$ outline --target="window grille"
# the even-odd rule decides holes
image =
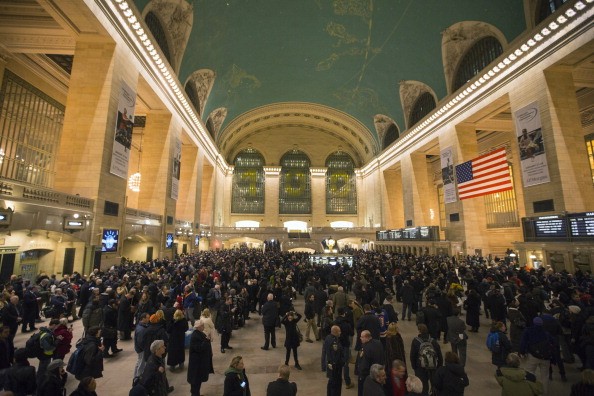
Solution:
[[[437,188],[438,200],[440,227],[442,229],[446,228],[447,224],[446,221],[446,211],[445,202],[444,189],[443,185],[439,185]]]
[[[487,222],[487,228],[500,228],[519,227],[520,225],[515,192],[515,188],[513,189],[484,196],[485,209]],[[510,177],[514,185],[513,175],[511,166],[509,166]]]
[[[538,7],[537,12],[535,24],[537,25],[544,20],[550,15],[557,11],[567,0],[541,0]]]
[[[311,214],[311,193],[310,160],[305,154],[298,150],[294,150],[285,154],[281,159],[280,163],[282,168],[280,176],[279,195],[279,214]]]
[[[252,148],[241,151],[235,158],[232,186],[232,205],[231,209],[232,213],[255,214],[264,214],[265,190],[265,176],[263,168],[265,163],[263,156],[257,151]]]
[[[185,86],[185,92],[198,114],[199,116],[200,110],[200,101],[195,85],[192,81],[188,81]]]
[[[327,172],[326,177],[326,214],[357,214],[357,204],[356,181],[354,170],[354,163],[351,157],[347,153],[337,152],[330,155],[326,161]]]
[[[391,124],[387,130],[383,140],[383,149],[384,149],[391,145],[399,136],[399,132],[397,127],[395,124]]]
[[[148,12],[145,17],[145,21],[151,33],[157,42],[163,54],[168,61],[171,66],[172,62],[167,37],[160,20],[157,15],[152,12]]]
[[[409,126],[413,126],[420,120],[428,114],[431,110],[435,109],[436,105],[435,100],[429,92],[425,92],[418,97],[413,106],[410,115],[410,119]]]
[[[491,36],[487,36],[477,41],[468,51],[462,59],[460,63],[455,77],[452,92],[456,91],[480,72],[503,52],[503,48],[497,39]]]
[[[63,124],[65,107],[13,73],[6,69],[0,93],[0,177],[19,181],[42,187],[53,187],[55,172],[55,154],[61,135]]]
[[[590,169],[592,177],[593,185],[594,183],[594,134],[590,134],[586,136],[585,135],[585,140],[588,157]]]

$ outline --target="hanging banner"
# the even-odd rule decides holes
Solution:
[[[449,203],[456,202],[456,190],[454,180],[454,173],[453,156],[452,147],[448,147],[444,149],[440,152],[441,160],[441,166],[443,186],[444,198],[444,203]]]
[[[524,187],[546,183],[550,181],[548,166],[542,134],[542,128],[538,102],[534,102],[515,112],[516,132],[519,148],[523,183]]]
[[[174,147],[174,153],[172,170],[172,176],[171,181],[172,179],[171,198],[178,200],[179,184],[180,177],[181,159],[181,140],[176,137]]]
[[[126,83],[122,81],[122,86],[118,103],[118,110],[116,122],[114,141],[111,160],[110,173],[122,178],[127,179],[131,145],[132,139],[132,133],[134,122],[134,115],[136,94]]]

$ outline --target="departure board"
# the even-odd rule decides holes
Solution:
[[[397,229],[377,231],[376,234],[376,240],[381,241],[389,241],[412,240],[429,240],[434,241],[439,240],[439,226],[423,226],[421,227],[412,227]]]
[[[565,217],[559,216],[543,216],[537,218],[533,221],[534,227],[534,233],[537,238],[567,238],[567,221]]]
[[[586,212],[584,213],[580,213],[572,214],[568,216],[571,236],[575,238],[589,238],[594,239],[594,212]]]

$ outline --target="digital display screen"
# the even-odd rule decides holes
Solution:
[[[194,242],[194,246],[197,247],[199,246],[200,237],[199,235],[195,235]]]
[[[101,252],[116,252],[118,247],[119,233],[119,229],[104,229],[102,235],[102,245]]]
[[[594,238],[594,212],[588,212],[582,213],[572,214],[568,216],[570,232],[572,237],[581,238]]]
[[[422,226],[420,227],[411,227],[400,229],[376,231],[376,241],[388,241],[411,240],[439,240],[439,226]]]
[[[167,233],[166,238],[165,248],[168,249],[172,248],[174,239],[173,234],[174,233]]]
[[[567,229],[566,225],[567,223],[565,217],[555,216],[542,216],[544,217],[539,217],[534,220],[534,230],[536,238],[563,238],[567,237]]]

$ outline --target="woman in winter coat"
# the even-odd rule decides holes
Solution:
[[[194,331],[191,338],[189,350],[189,362],[187,376],[187,381],[191,386],[191,396],[200,396],[200,390],[202,383],[208,381],[209,374],[214,373],[212,358],[213,356],[211,342],[204,333],[205,329],[204,323],[200,320],[195,322]]]
[[[481,301],[480,295],[472,288],[468,293],[467,298],[464,303],[464,308],[466,311],[466,324],[471,327],[470,332],[478,332],[478,328],[480,327],[480,321],[479,321]]]
[[[185,339],[185,333],[188,329],[188,323],[185,317],[184,312],[178,309],[175,312],[173,316],[173,321],[169,326],[168,332],[169,336],[169,342],[167,346],[168,350],[167,359],[167,364],[172,371],[178,364],[182,369],[185,361],[185,351],[184,347]]]
[[[512,345],[506,334],[505,335],[506,327],[503,322],[494,322],[491,327],[491,330],[488,337],[493,333],[497,333],[498,341],[498,347],[490,347],[492,358],[492,364],[496,365],[499,368],[506,364],[506,358],[508,354],[512,352]]]
[[[399,333],[397,323],[393,322],[388,325],[385,348],[384,348],[386,356],[385,360],[386,364],[385,370],[388,376],[392,376],[392,365],[395,360],[399,360],[406,368],[406,355],[402,337]],[[384,387],[386,390],[386,394],[393,395],[394,393],[392,389],[392,380],[387,380]]]
[[[284,344],[286,351],[285,365],[289,364],[290,355],[292,349],[296,369],[302,370],[301,366],[299,365],[297,348],[300,346],[299,333],[298,334],[297,324],[302,317],[302,315],[293,311],[289,311],[283,318],[280,322],[285,326],[286,336]]]
[[[173,387],[169,387],[166,375],[163,357],[166,352],[165,344],[163,340],[154,340],[150,346],[150,355],[148,359],[144,370],[139,381],[146,390],[149,395],[154,396],[167,396],[169,392],[174,391]]]
[[[518,308],[519,304],[516,299],[511,301],[508,311],[508,318],[510,322],[510,339],[512,346],[512,350],[519,353],[520,347],[520,343],[524,329],[526,328],[526,320],[522,313]]]
[[[251,391],[250,391],[248,378],[246,374],[243,360],[241,356],[235,356],[232,360],[229,368],[225,371],[224,390],[223,396],[251,396]]]
[[[458,356],[452,352],[446,352],[444,360],[445,364],[444,366],[438,368],[436,372],[435,372],[433,385],[437,390],[438,395],[443,396],[460,396],[464,395],[464,388],[469,385],[469,380],[464,368],[460,363]]]
[[[56,341],[56,348],[54,351],[53,359],[64,359],[65,355],[69,353],[71,349],[71,343],[73,336],[72,332],[72,328],[67,326],[68,324],[68,318],[61,318],[60,323],[53,332],[54,334],[54,338]]]
[[[204,330],[203,332],[210,341],[211,343],[214,339],[215,333],[216,333],[215,326],[212,320],[210,310],[206,307],[202,312],[200,318],[200,319],[204,325]]]

